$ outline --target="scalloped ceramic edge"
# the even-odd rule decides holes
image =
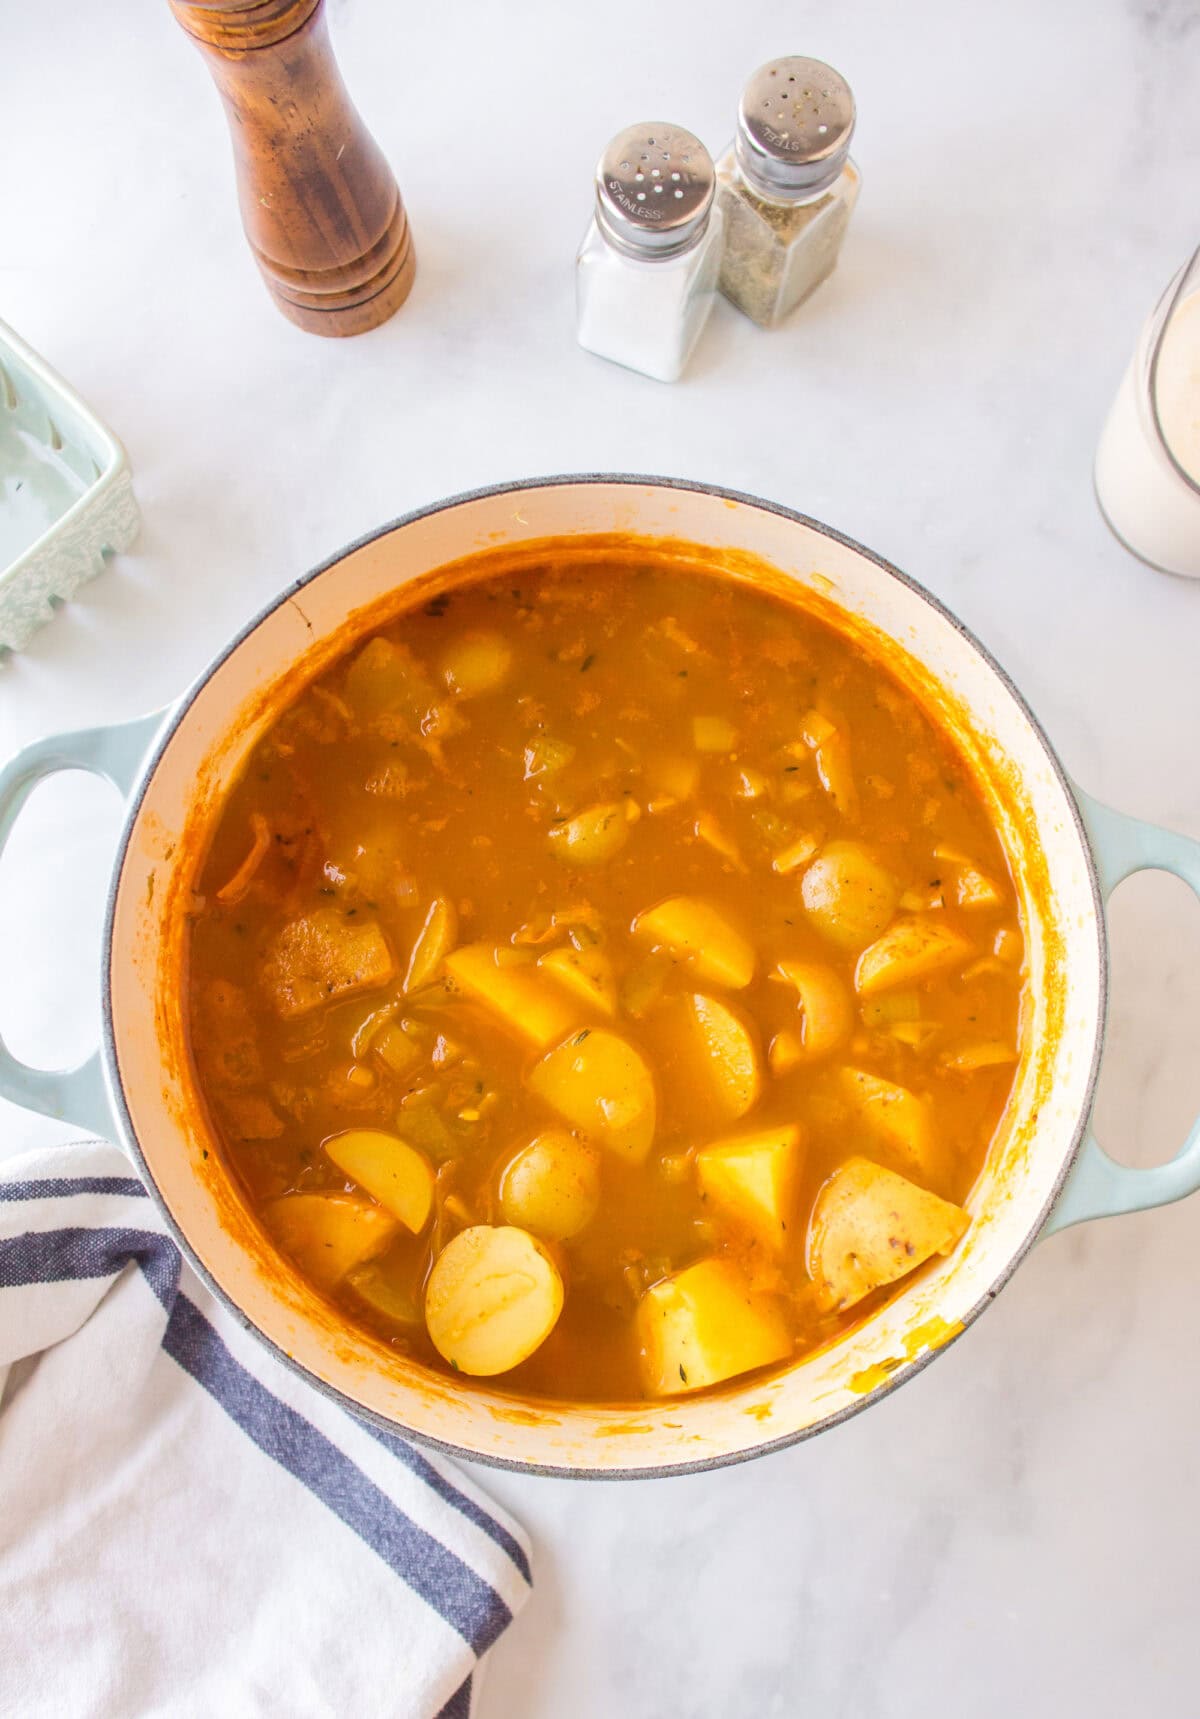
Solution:
[[[52,618],[55,606],[73,596],[83,584],[101,572],[110,556],[131,546],[141,525],[127,456],[120,442],[56,373],[4,323],[0,322],[0,426],[16,427],[59,454],[85,488],[0,575],[0,651],[24,649],[35,632]]]

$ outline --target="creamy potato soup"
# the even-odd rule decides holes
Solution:
[[[274,720],[228,795],[200,873],[188,955],[188,1010],[195,1069],[216,1136],[263,1227],[298,1274],[397,1353],[528,1396],[617,1401],[699,1392],[756,1369],[780,1369],[875,1309],[915,1271],[958,1246],[970,1221],[964,1208],[1009,1095],[1018,1049],[1024,951],[1012,881],[980,794],[956,746],[881,663],[802,608],[722,577],[628,559],[573,564],[568,553],[529,572],[460,583],[358,640]]]

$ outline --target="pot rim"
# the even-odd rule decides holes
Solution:
[[[521,479],[481,486],[411,510],[357,538],[302,575],[255,613],[209,663],[168,711],[131,790],[107,892],[102,947],[102,1063],[113,1115],[145,1186],[188,1264],[226,1311],[254,1335],[286,1368],[358,1419],[454,1459],[511,1472],[560,1479],[606,1481],[673,1478],[737,1465],[795,1446],[850,1419],[912,1380],[971,1327],[1010,1280],[1041,1234],[1082,1148],[1095,1098],[1106,1031],[1110,963],[1104,903],[1094,851],[1071,782],[1047,733],[1006,670],[966,624],[918,581],[848,535],[796,509],[731,488],[699,480],[616,472],[588,472]],[[1026,719],[1066,797],[1086,865],[1094,909],[1099,964],[1096,1027],[1084,1097],[1075,1131],[1047,1197],[1027,1233],[975,1305],[963,1314],[953,1338],[924,1350],[906,1366],[855,1401],[806,1426],[752,1446],[691,1461],[603,1469],[535,1463],[476,1451],[411,1429],[374,1410],[309,1370],[264,1333],[203,1265],[158,1189],[134,1130],[117,1061],[112,999],[114,914],[131,838],[150,782],[169,743],[210,678],[269,617],[320,576],[369,543],[430,516],[497,495],[587,485],[623,485],[707,495],[775,515],[809,529],[853,551],[923,600],[973,648]]]

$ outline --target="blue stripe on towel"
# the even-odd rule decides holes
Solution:
[[[251,1441],[310,1490],[481,1655],[511,1621],[511,1610],[492,1586],[428,1532],[415,1523],[326,1436],[268,1390],[232,1355],[213,1326],[178,1288],[181,1257],[173,1242],[161,1233],[131,1229],[68,1228],[45,1232],[29,1232],[0,1242],[0,1288],[117,1275],[131,1260],[137,1263],[169,1315],[162,1342],[164,1350],[207,1391]]]
[[[439,1712],[435,1719],[470,1719],[470,1710],[472,1686],[472,1679],[468,1678]]]
[[[48,1178],[27,1182],[0,1183],[0,1201],[26,1201],[91,1194],[97,1194],[122,1197],[148,1197],[146,1189],[140,1181],[133,1177],[99,1176],[100,1177]]]
[[[89,1228],[75,1227],[43,1232],[28,1232],[0,1241],[0,1289],[73,1280],[115,1277],[131,1262],[137,1262],[162,1305],[169,1310],[178,1290],[181,1265],[180,1251],[170,1239],[159,1232],[124,1228]]]
[[[461,1491],[420,1452],[397,1436],[369,1422],[363,1422],[364,1427],[398,1460],[423,1479],[440,1497],[483,1531],[507,1554],[528,1585],[532,1586],[532,1573],[524,1550],[512,1534],[498,1521]]]

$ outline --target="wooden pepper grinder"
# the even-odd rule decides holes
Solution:
[[[348,96],[328,39],[323,0],[169,0],[176,18],[201,48],[224,103],[231,132],[243,224],[256,261],[280,310],[306,331],[329,336],[355,335],[385,322],[408,296],[415,272],[415,257],[405,211],[394,176]]]

